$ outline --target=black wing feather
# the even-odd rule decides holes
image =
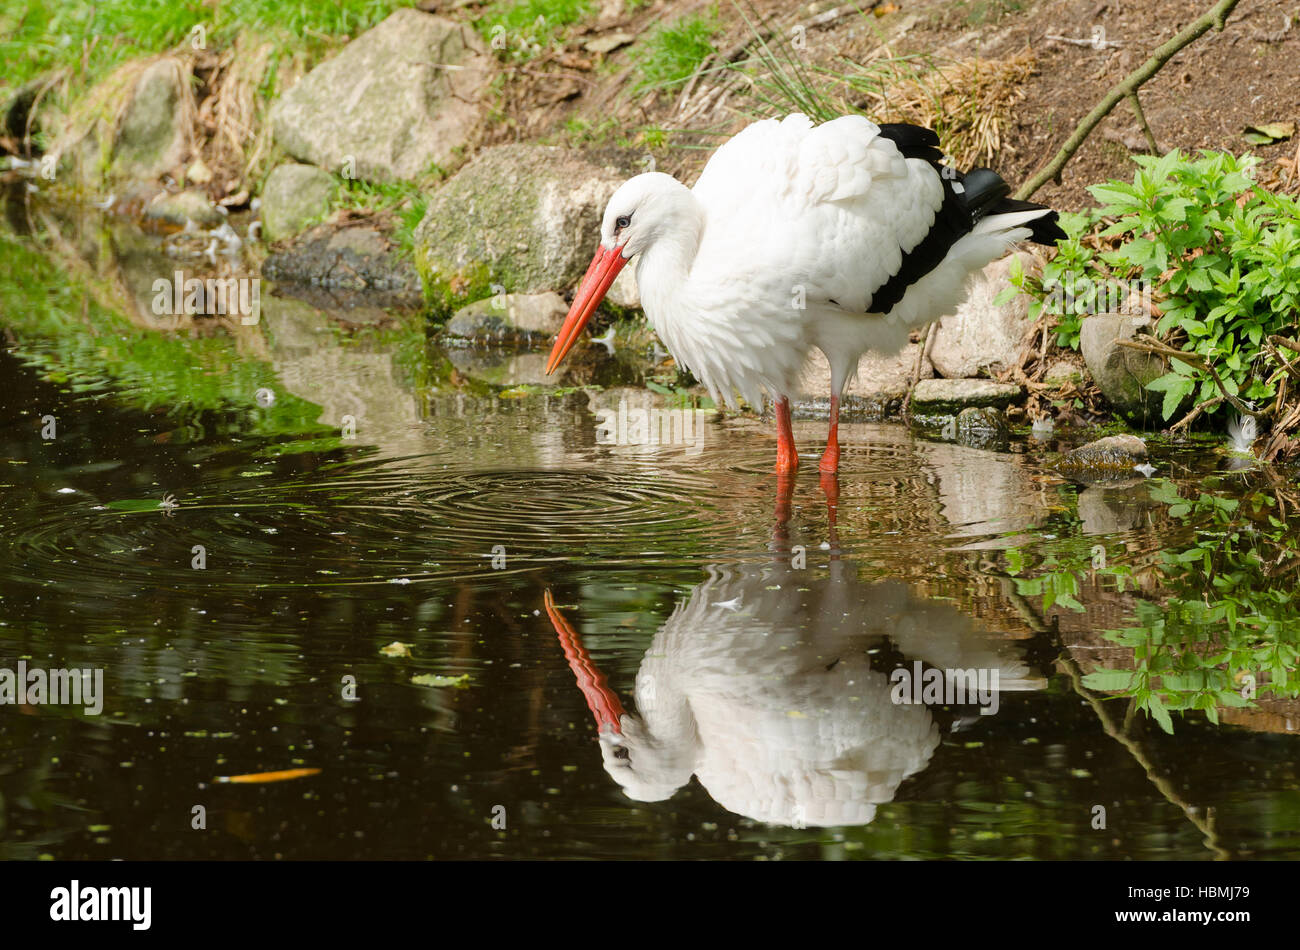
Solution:
[[[881,135],[893,141],[905,158],[917,158],[929,162],[939,175],[944,189],[944,198],[930,231],[922,241],[903,255],[899,271],[873,293],[869,312],[887,314],[902,299],[908,288],[938,266],[954,244],[973,229],[976,222],[987,215],[1047,208],[1045,206],[1009,198],[1010,186],[996,173],[986,168],[975,168],[965,174],[941,162],[943,157],[936,132],[918,126],[896,123],[879,125]],[[1055,211],[1027,224],[1036,243],[1052,245],[1066,236],[1057,223]]]

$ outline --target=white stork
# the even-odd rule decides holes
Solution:
[[[829,576],[818,577],[778,559],[772,563],[709,566],[709,579],[693,589],[659,630],[642,661],[635,682],[635,713],[628,713],[547,591],[543,603],[596,723],[604,767],[632,800],[658,801],[670,798],[695,775],[714,800],[730,811],[771,824],[821,826],[866,824],[873,819],[878,804],[891,801],[904,778],[925,768],[940,740],[939,730],[927,705],[897,703],[889,658],[906,668],[919,659],[947,677],[965,669],[997,670],[997,692],[1040,690],[1046,681],[1029,668],[1016,645],[1000,641],[951,604],[919,597],[897,580],[863,583],[850,561],[832,561]]]
[[[860,116],[847,116],[816,126],[802,114],[752,123],[715,152],[693,189],[662,173],[638,174],[619,187],[604,210],[600,243],[549,356],[547,373],[556,370],[623,266],[638,254],[637,276],[644,313],[672,354],[722,403],[735,407],[737,394],[760,410],[766,394],[775,401],[778,430],[777,473],[792,474],[799,464],[791,429],[789,399],[812,347],[820,348],[831,366],[830,432],[820,471],[836,472],[840,453],[837,426],[840,398],[864,351],[893,354],[906,345],[909,331],[949,312],[964,296],[967,278],[1023,239],[1050,244],[1064,237],[1051,208],[1007,198],[1009,186],[988,168],[963,173],[943,164],[936,133],[913,125],[877,125]]]

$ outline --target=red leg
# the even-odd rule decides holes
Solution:
[[[840,456],[840,448],[838,434],[839,395],[832,395],[830,407],[830,424],[827,445],[819,466],[819,471],[823,473],[836,473],[838,469]]]
[[[776,469],[777,475],[791,475],[795,473],[798,467],[798,456],[793,436],[789,402],[787,397],[782,396],[776,403],[775,407],[778,435],[778,447]]]

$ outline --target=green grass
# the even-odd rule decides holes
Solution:
[[[684,82],[694,74],[706,57],[717,51],[713,42],[719,30],[716,7],[708,13],[687,17],[669,25],[659,27],[634,47],[633,57],[639,77],[636,87],[637,92],[669,86]]]
[[[592,0],[500,0],[487,9],[483,16],[475,22],[475,26],[493,49],[508,56],[525,59],[530,58],[563,38],[567,27],[581,20],[592,12]]]
[[[397,0],[332,0],[328,3],[304,2],[284,3],[273,0],[229,0],[210,6],[198,0],[101,0],[95,4],[68,3],[57,0],[26,0],[0,11],[0,56],[5,63],[4,79],[11,88],[53,69],[68,68],[82,85],[94,80],[132,56],[158,53],[189,41],[196,26],[205,27],[207,48],[219,48],[229,43],[244,28],[269,38],[297,38],[293,45],[319,51],[331,45],[330,38],[355,36],[406,4]]]
[[[414,232],[424,217],[429,193],[436,184],[446,177],[445,170],[433,163],[414,180],[391,183],[380,183],[337,177],[338,185],[331,210],[348,209],[371,212],[393,211],[397,217],[397,224],[392,237],[407,257],[414,257]]]

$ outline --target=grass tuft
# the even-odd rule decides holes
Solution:
[[[714,40],[719,30],[716,7],[707,14],[686,17],[672,24],[659,27],[633,49],[633,58],[639,77],[635,89],[637,93],[685,82],[695,73],[705,59],[716,52]]]

